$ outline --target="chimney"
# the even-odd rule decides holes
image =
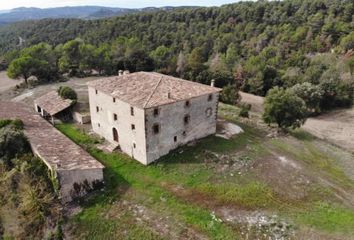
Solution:
[[[215,87],[215,79],[212,79],[211,82],[211,87]]]
[[[123,73],[123,75],[127,75],[131,73],[130,72],[129,70],[125,70]]]
[[[118,76],[122,76],[123,74],[123,70],[119,70],[118,72]]]

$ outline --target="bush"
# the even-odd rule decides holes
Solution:
[[[241,104],[241,110],[239,114],[239,116],[245,118],[249,118],[249,112],[251,109],[252,105],[250,104]]]
[[[11,167],[12,164],[10,160],[22,154],[30,152],[30,147],[26,137],[25,136],[22,132],[13,128],[9,127],[4,127],[0,129],[0,161],[3,161],[7,167]]]
[[[59,96],[60,96],[65,99],[77,100],[77,93],[71,88],[67,86],[61,86],[60,88],[59,86],[58,92]]]
[[[4,127],[9,125],[10,123],[11,125],[12,120],[7,119],[3,119],[1,120],[0,121],[0,129]]]
[[[226,86],[225,86],[222,91],[220,96],[221,100],[223,103],[235,105],[241,98],[240,94],[239,96],[239,91],[235,85],[230,85],[230,84]]]
[[[19,119],[16,119],[11,122],[12,127],[13,125],[15,129],[19,130],[23,130],[24,126],[24,125],[23,121]]]
[[[320,86],[311,84],[312,83],[306,82],[304,83],[295,85],[291,88],[289,90],[297,96],[304,100],[305,103],[309,114],[316,113],[320,113],[321,111],[320,106],[324,93]]]
[[[265,104],[264,102],[265,110],[263,116],[264,121],[269,124],[273,123],[277,123],[279,128],[285,129],[290,127],[293,128],[297,128],[304,124],[307,115],[307,111],[306,106],[304,101],[293,93],[282,88],[276,87],[269,91],[265,99]]]

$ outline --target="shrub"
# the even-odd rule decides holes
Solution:
[[[11,125],[12,120],[7,119],[3,119],[1,120],[0,121],[0,129],[4,127],[9,125],[10,123]]]
[[[320,113],[321,111],[320,106],[324,93],[320,86],[311,84],[312,83],[306,82],[301,84],[297,84],[291,88],[289,90],[297,96],[304,100],[305,103],[309,114],[314,113]]]
[[[307,114],[306,106],[304,101],[293,93],[282,88],[276,87],[269,91],[265,99],[265,104],[264,102],[265,110],[263,116],[264,121],[269,124],[273,123],[277,123],[278,127],[283,129],[291,127],[292,128],[297,128],[304,124]]]
[[[16,119],[11,122],[12,127],[13,125],[15,129],[19,130],[23,130],[24,126],[24,125],[23,121],[19,119]]]
[[[251,109],[252,105],[250,104],[241,104],[241,110],[239,114],[239,116],[245,118],[249,118],[249,112]]]
[[[0,160],[4,161],[5,164],[9,167],[11,167],[11,159],[12,159],[22,154],[30,152],[30,147],[28,142],[27,139],[22,132],[12,128],[8,127],[5,127],[0,129]]]
[[[61,86],[60,88],[59,86],[58,92],[59,96],[60,96],[65,99],[77,100],[77,93],[71,88],[67,86]]]
[[[222,91],[221,94],[221,101],[227,104],[230,104],[235,105],[240,99],[239,91],[235,85],[230,85],[225,86]]]

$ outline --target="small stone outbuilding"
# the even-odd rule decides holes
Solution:
[[[34,101],[35,107],[36,112],[37,112],[44,118],[49,121],[54,125],[55,120],[58,120],[67,121],[72,119],[72,112],[73,106],[75,103],[75,101],[70,99],[65,99],[61,98],[57,92],[58,91],[52,91],[38,98]]]

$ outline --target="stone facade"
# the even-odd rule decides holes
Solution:
[[[119,146],[122,151],[143,164],[147,165],[167,154],[172,150],[187,143],[215,133],[219,94],[221,89],[156,73],[139,72],[131,74],[97,80],[88,84],[91,119],[93,131],[102,136],[115,146]]]
[[[113,144],[119,145],[122,151],[126,153],[130,156],[144,164],[148,164],[146,156],[145,120],[145,115],[144,110],[136,107],[134,107],[127,103],[106,94],[91,87],[89,87],[89,98],[90,104],[91,120],[93,131],[100,135]],[[117,131],[118,139],[114,140],[114,135],[113,133],[114,129]]]
[[[219,93],[212,94],[204,95],[190,99],[145,110],[147,151],[147,163],[150,163],[159,158],[167,154],[172,150],[187,143],[216,133],[216,118],[217,114]],[[159,133],[154,133],[154,126],[159,126]]]

